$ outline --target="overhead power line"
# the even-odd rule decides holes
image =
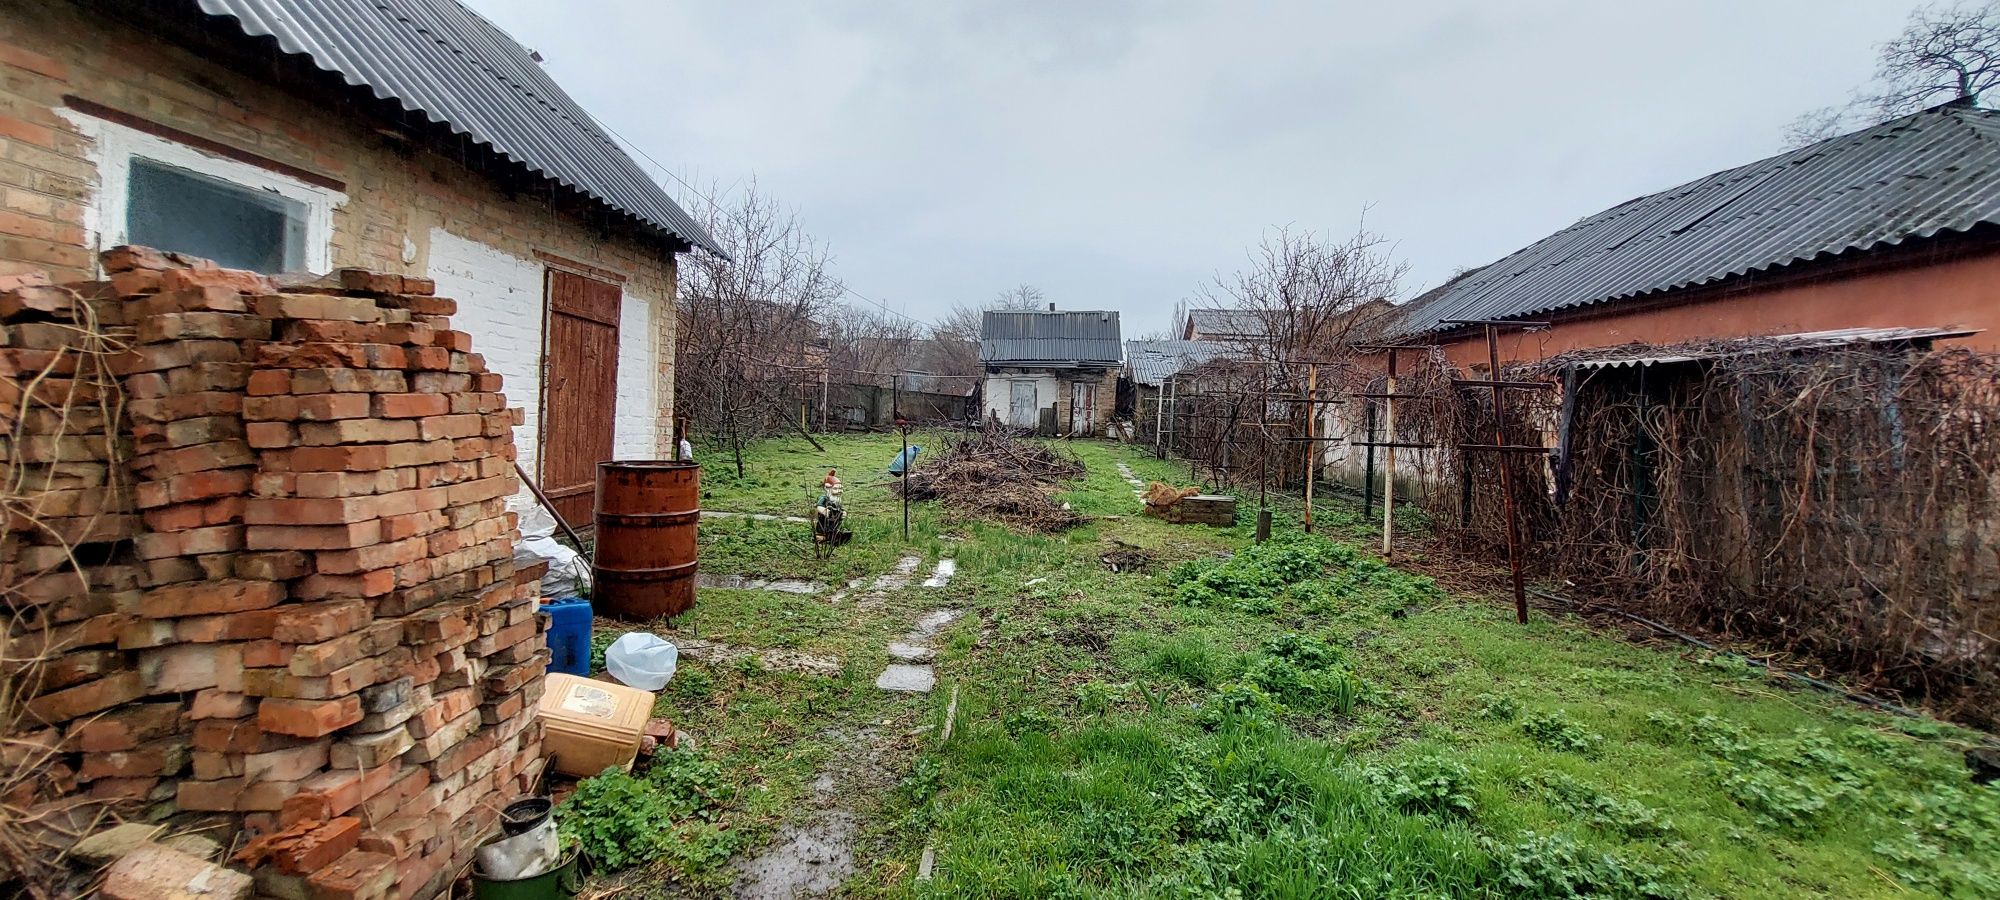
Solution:
[[[689,193],[702,200],[718,211],[736,220],[740,224],[747,224],[731,210],[684,179],[649,154],[642,148],[606,124],[592,116],[597,125],[624,145],[629,150],[652,165],[658,171],[679,184]],[[911,316],[852,289],[842,280],[836,281],[842,292],[911,323],[929,328],[937,327],[935,323]],[[790,251],[779,247],[782,253],[801,265],[806,262]]]

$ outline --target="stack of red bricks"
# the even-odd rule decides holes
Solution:
[[[89,299],[34,272],[0,275],[0,427],[0,587],[6,588],[10,618],[0,676],[16,686],[15,703],[27,696],[19,730],[0,745],[8,803],[22,808],[79,790],[79,776],[93,780],[105,773],[108,760],[65,753],[72,742],[62,723],[133,701],[145,694],[139,674],[115,645],[127,619],[119,610],[137,603],[142,581],[140,570],[123,550],[139,532],[125,465],[132,439],[120,423],[122,396],[115,367],[134,332],[124,324],[122,303]],[[108,781],[89,790],[141,800],[162,798],[144,785]]]
[[[504,502],[517,488],[511,430],[519,420],[465,334],[449,329],[454,302],[433,296],[428,280],[347,269],[314,283],[285,283],[140,249],[121,248],[105,254],[110,296],[130,331],[129,349],[119,357],[136,527],[128,524],[130,560],[104,582],[103,632],[89,636],[105,675],[38,698],[42,720],[58,726],[91,792],[184,813],[223,813],[242,826],[242,862],[255,866],[261,891],[281,896],[434,897],[462,870],[506,803],[540,777],[540,728],[533,715],[547,658],[535,606],[536,573],[514,569],[515,523]]]

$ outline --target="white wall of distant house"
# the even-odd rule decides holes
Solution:
[[[984,384],[982,420],[997,417],[1002,423],[1013,424],[1010,420],[1010,411],[1013,382],[1029,382],[1036,386],[1036,407],[1038,411],[1057,403],[1060,386],[1058,377],[1052,372],[1034,372],[1015,374],[989,374]]]

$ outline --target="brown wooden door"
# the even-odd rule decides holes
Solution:
[[[558,269],[547,270],[547,321],[539,464],[542,486],[564,519],[579,529],[593,524],[596,464],[612,458],[621,287]]]

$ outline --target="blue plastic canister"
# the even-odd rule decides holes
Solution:
[[[566,673],[584,677],[589,676],[593,612],[589,601],[574,597],[560,599],[543,605],[540,610],[552,618],[546,638],[552,655],[549,671]]]

